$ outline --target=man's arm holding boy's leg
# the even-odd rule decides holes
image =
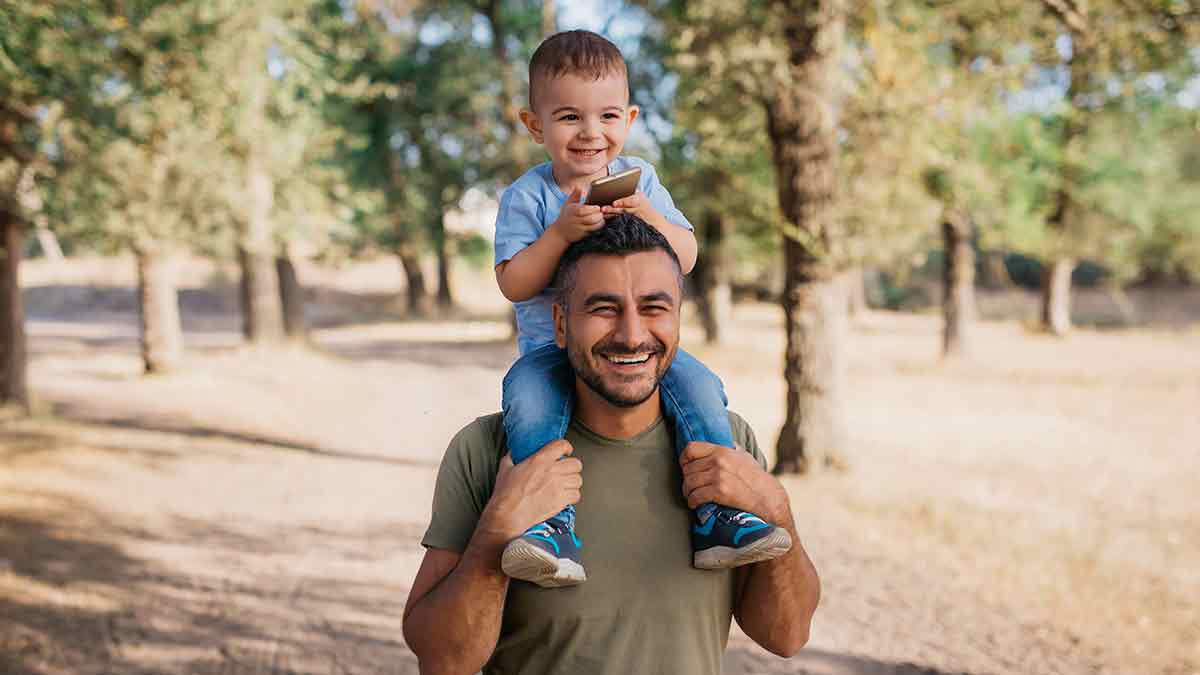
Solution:
[[[794,544],[786,553],[772,560],[756,563],[737,570],[740,591],[735,601],[735,617],[745,633],[763,647],[780,656],[791,657],[808,642],[812,618],[819,602],[820,585],[816,570],[800,542],[795,526],[788,495],[781,483],[766,471],[749,452],[695,441],[686,448],[681,460],[684,466],[684,491],[691,509],[707,502],[714,502],[754,513],[787,530]]]
[[[469,543],[461,555],[452,551],[433,549],[427,551],[412,587],[404,612],[403,631],[407,644],[418,657],[422,673],[458,673],[478,671],[489,659],[498,640],[504,601],[510,579],[500,569],[501,554],[507,543],[531,526],[561,511],[565,506],[579,502],[582,483],[582,465],[577,459],[564,457],[572,452],[572,446],[563,439],[549,444],[515,468],[507,456],[502,460],[492,495],[481,516]]]

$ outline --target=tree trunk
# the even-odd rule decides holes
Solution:
[[[971,244],[972,226],[968,216],[958,212],[948,212],[942,223],[942,232],[945,257],[943,276],[943,355],[947,357],[963,354],[968,348],[969,327],[976,315],[974,292],[975,255]]]
[[[426,317],[429,313],[429,299],[424,275],[415,245],[410,242],[401,242],[397,250],[397,255],[406,278],[407,310],[409,316],[417,318]]]
[[[24,240],[23,225],[13,213],[0,208],[0,283],[0,407],[15,406],[27,413],[29,412],[29,400],[26,375],[27,359],[23,306],[19,278],[19,266],[22,255]]]
[[[183,339],[176,282],[175,261],[167,255],[142,247],[135,247],[135,253],[138,277],[138,293],[139,323],[144,373],[152,374],[169,372],[178,366],[183,354]]]
[[[437,257],[438,275],[437,303],[439,307],[444,309],[452,307],[454,303],[451,289],[450,272],[451,260],[448,237],[441,218],[440,210],[432,226],[434,243]]]
[[[275,256],[274,229],[270,219],[273,206],[273,181],[253,150],[247,160],[247,185],[248,199],[246,221],[239,248],[239,259],[242,270],[243,325],[245,337],[254,344],[281,343],[284,337],[282,304],[274,261]]]
[[[1012,288],[1014,284],[1005,264],[1005,251],[983,251],[983,259],[981,267],[981,284],[986,288],[992,290],[1006,290]]]
[[[702,237],[703,241],[703,250],[697,261],[696,278],[698,285],[697,303],[707,344],[719,344],[722,340],[724,326],[729,323],[732,312],[732,299],[729,272],[729,254],[727,242],[727,226],[723,217],[717,213],[709,211],[704,214]]]
[[[54,232],[44,225],[36,228],[35,233],[38,243],[44,257],[48,260],[57,262],[64,259],[64,255],[58,240]]]
[[[1073,259],[1063,257],[1055,259],[1045,266],[1042,277],[1041,316],[1041,325],[1054,336],[1065,336],[1071,328],[1070,311],[1070,300],[1071,278],[1075,263]]]
[[[766,108],[781,210],[796,233],[784,235],[785,282],[782,301],[787,331],[784,374],[787,385],[787,417],[778,439],[776,473],[801,473],[826,466],[844,466],[846,432],[844,421],[844,330],[847,303],[843,287],[829,258],[837,149],[835,132],[834,83],[845,23],[843,0],[818,0],[800,4],[782,16],[787,53],[786,70]]]
[[[845,271],[842,276],[843,282],[846,287],[848,315],[853,318],[866,311],[868,307],[866,294],[865,273],[862,267],[855,266]]]
[[[1058,247],[1050,256],[1052,262],[1043,274],[1041,320],[1043,329],[1058,337],[1070,331],[1070,281],[1074,263],[1068,256],[1073,215],[1078,208],[1072,193],[1078,182],[1077,170],[1066,157],[1070,157],[1072,144],[1086,133],[1091,112],[1080,98],[1087,92],[1094,46],[1091,34],[1087,32],[1086,17],[1080,14],[1063,13],[1059,7],[1051,9],[1071,32],[1072,42],[1072,53],[1069,65],[1070,80],[1066,94],[1068,106],[1063,130],[1062,143],[1064,157],[1059,184],[1055,196],[1055,208],[1047,223],[1048,228],[1058,234]]]
[[[556,4],[556,0],[543,0],[542,7],[542,29],[543,37],[549,37],[557,32]]]
[[[304,290],[299,281],[293,261],[287,251],[283,251],[275,260],[276,271],[279,285],[285,335],[291,340],[306,341],[308,336],[305,312]]]
[[[283,314],[277,273],[273,255],[252,252],[240,246],[238,252],[241,271],[241,293],[243,316],[243,333],[247,340],[256,344],[279,343],[283,341]]]

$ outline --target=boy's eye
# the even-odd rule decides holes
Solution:
[[[579,119],[577,114],[567,114],[560,117],[558,121],[575,121]]]
[[[610,112],[604,114],[604,118],[607,119],[619,119],[620,117],[619,115],[615,113]]]

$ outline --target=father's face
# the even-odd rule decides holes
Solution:
[[[567,349],[572,367],[589,388],[613,405],[629,408],[647,401],[654,393],[673,359],[678,346],[681,291],[677,269],[666,252],[655,250],[622,256],[587,255],[578,262],[575,286],[567,300],[566,308],[556,305],[554,309],[557,344]]]

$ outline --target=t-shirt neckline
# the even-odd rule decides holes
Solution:
[[[616,439],[604,436],[593,430],[576,417],[572,417],[571,426],[594,442],[604,445],[622,447],[631,447],[639,445],[662,426],[664,418],[660,415],[655,422],[633,437],[628,439]]]

